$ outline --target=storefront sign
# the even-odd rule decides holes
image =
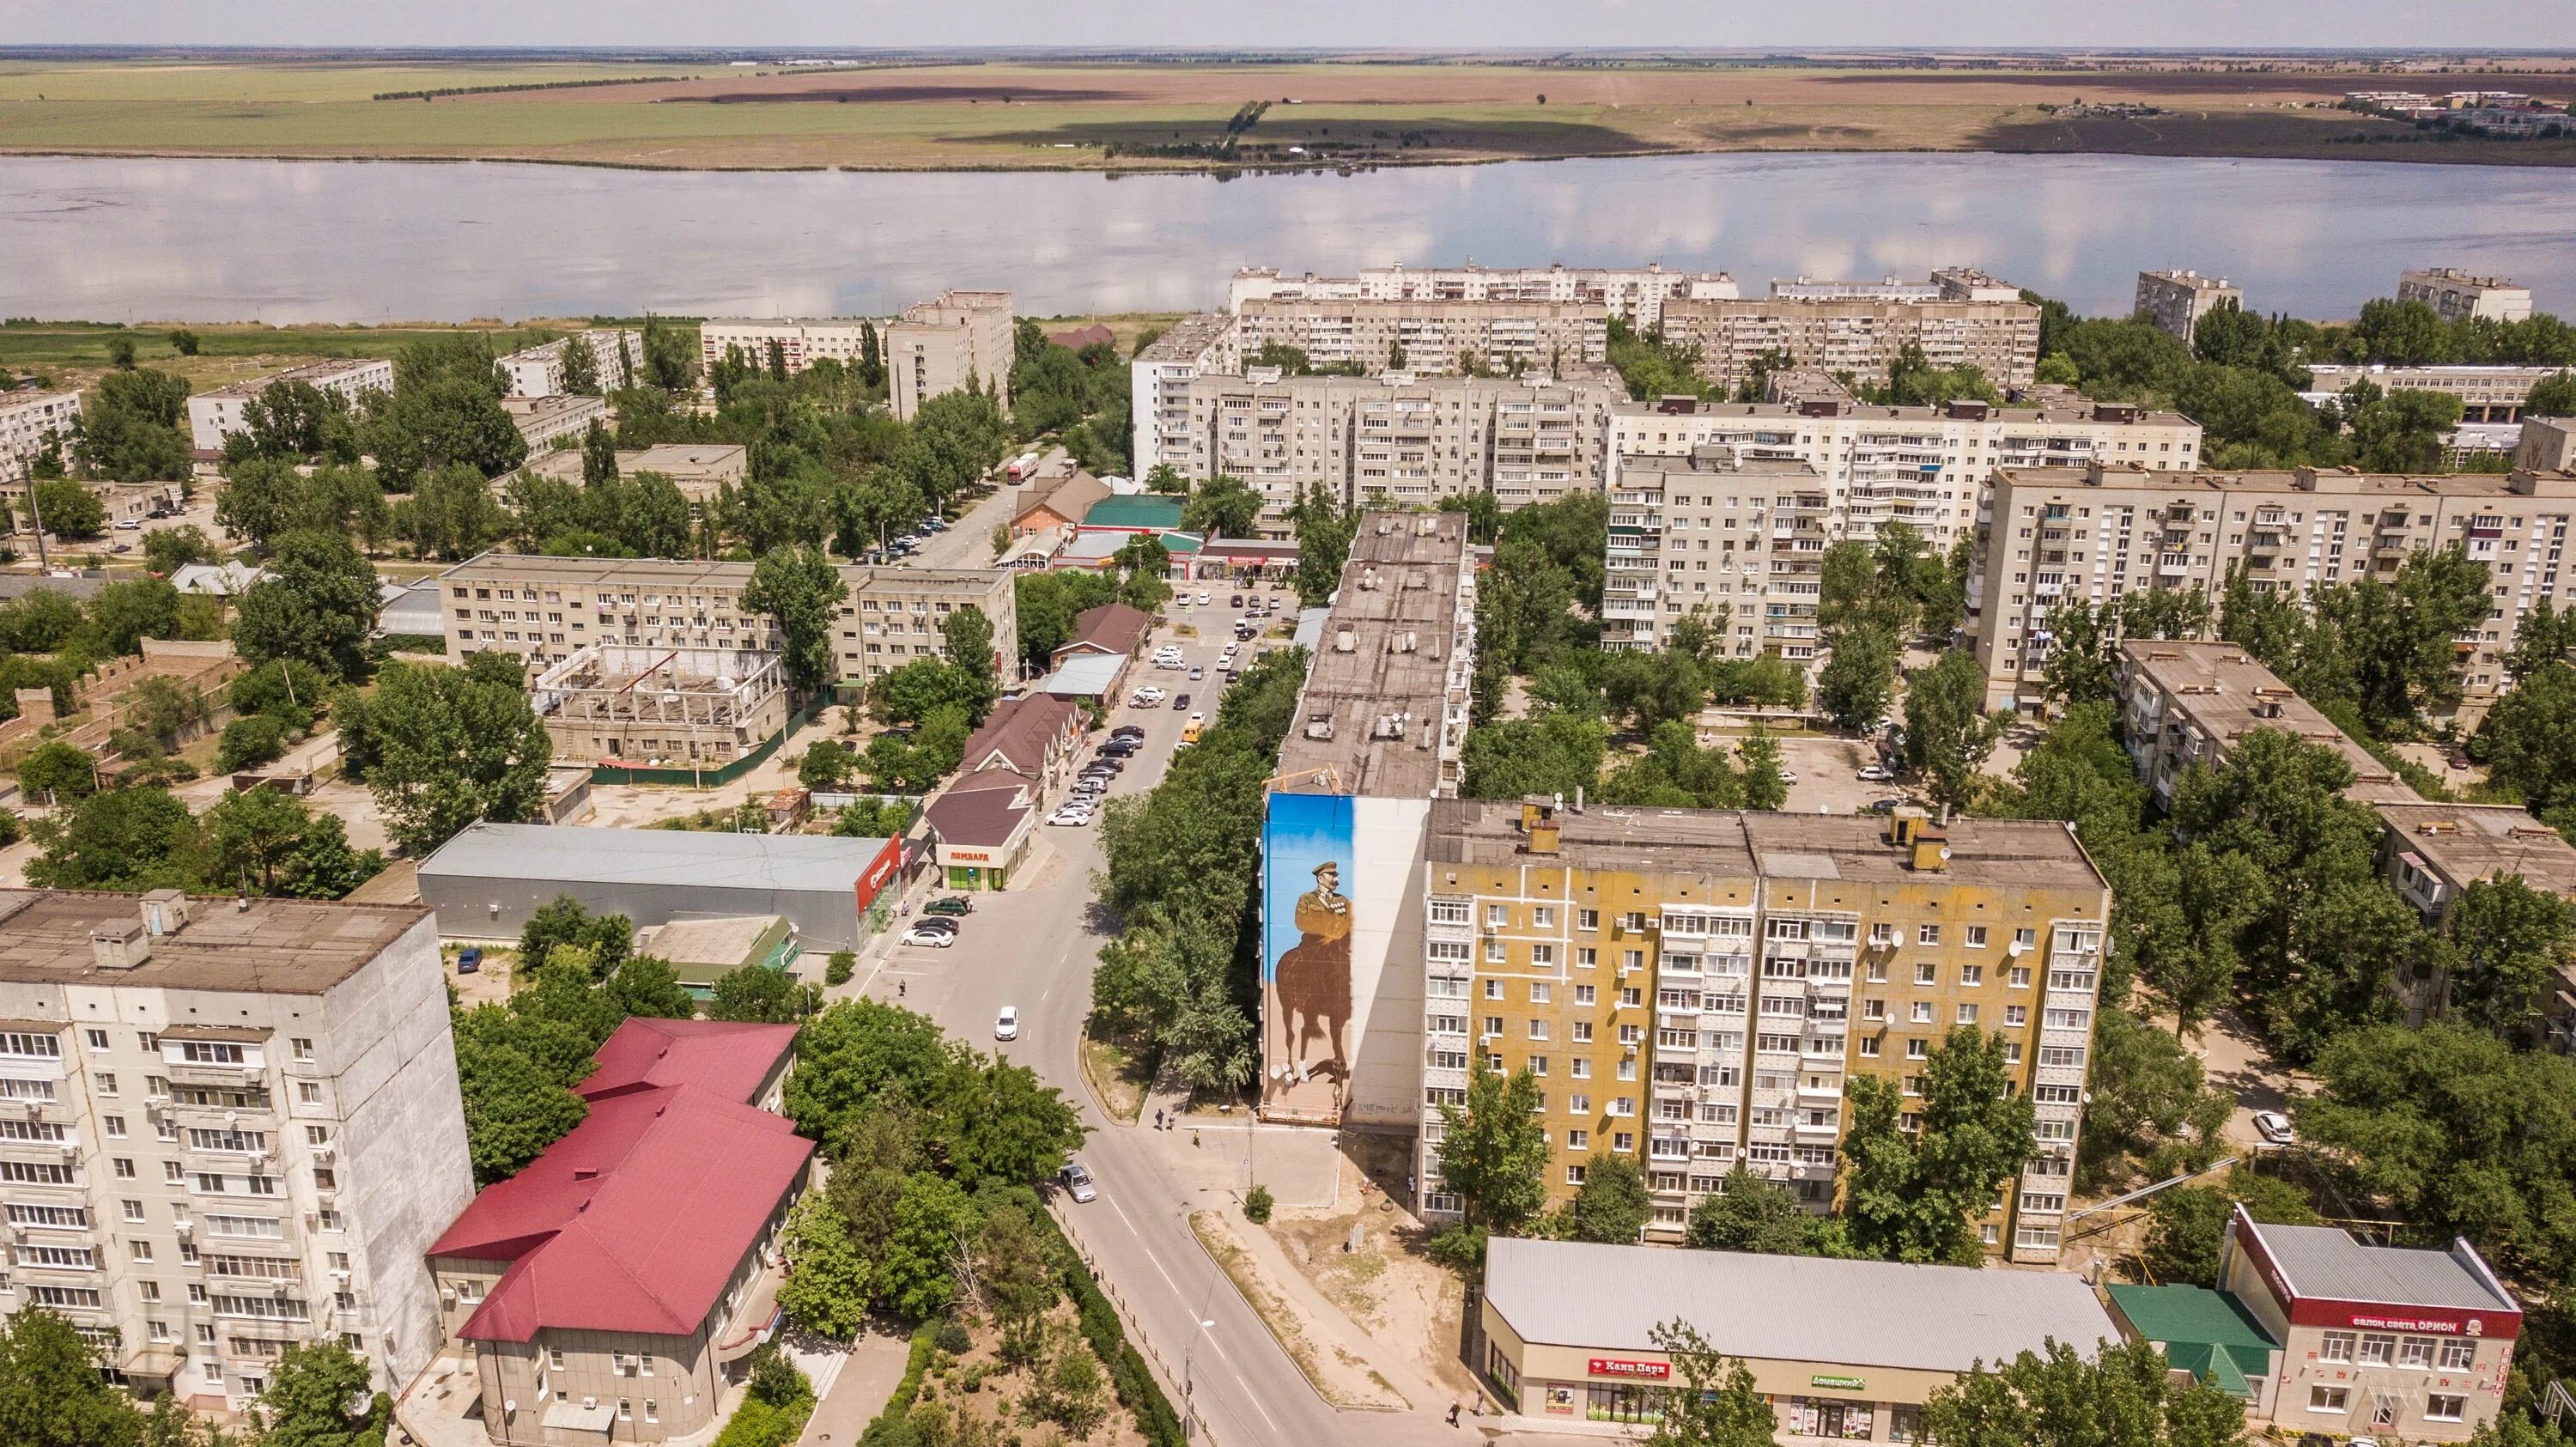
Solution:
[[[948,852],[952,862],[981,864],[989,862],[990,856],[988,852],[953,849]]]
[[[1816,1374],[1810,1377],[1810,1387],[1848,1391],[1866,1390],[1865,1380],[1857,1376]]]
[[[1670,1366],[1666,1363],[1619,1359],[1589,1358],[1587,1368],[1590,1375],[1639,1379],[1664,1380],[1670,1376]]]

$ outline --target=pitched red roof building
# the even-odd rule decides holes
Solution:
[[[1042,788],[1062,772],[1080,742],[1082,713],[1074,705],[1045,694],[1033,693],[1000,701],[965,745],[961,770],[968,773],[1003,767],[1038,780]]]
[[[483,1428],[494,1443],[553,1443],[596,1432],[648,1442],[708,1433],[736,1395],[729,1370],[776,1325],[774,1241],[787,1210],[804,1188],[814,1147],[783,1117],[746,1102],[775,1096],[793,1046],[793,1026],[637,1019],[626,1022],[598,1051],[599,1066],[580,1088],[590,1107],[584,1121],[515,1175],[484,1189],[427,1252],[450,1336],[474,1343]]]
[[[1053,652],[1053,660],[1059,667],[1070,654],[1092,653],[1116,656],[1133,656],[1144,642],[1153,621],[1149,613],[1124,603],[1111,603],[1085,610],[1076,616],[1073,636]]]

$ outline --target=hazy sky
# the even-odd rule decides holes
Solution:
[[[1202,0],[705,0],[0,0],[0,43],[225,44],[505,46],[509,45],[842,46],[872,45],[1357,46],[1736,46],[2557,47],[2576,46],[2576,7],[2563,0],[1867,0],[1289,0],[1285,3],[1212,3]]]

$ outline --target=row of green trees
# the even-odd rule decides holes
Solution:
[[[0,720],[18,716],[17,689],[51,689],[57,711],[68,715],[75,703],[74,686],[105,660],[138,654],[143,638],[209,640],[224,636],[223,609],[218,599],[182,596],[166,580],[149,578],[106,583],[85,603],[57,589],[40,587],[0,605]]]
[[[269,1368],[266,1385],[243,1421],[228,1426],[198,1415],[167,1391],[144,1404],[107,1378],[102,1353],[61,1316],[42,1306],[27,1306],[0,1321],[0,1441],[15,1447],[382,1447],[393,1416],[390,1396],[372,1389],[368,1363],[337,1342],[290,1344]]]

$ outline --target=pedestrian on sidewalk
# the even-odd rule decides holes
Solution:
[[[1158,1131],[1164,1128],[1165,1113],[1163,1109],[1158,1108],[1155,1117],[1155,1127]]]
[[[1453,1400],[1448,1412],[1448,1424],[1454,1428],[1460,1426],[1461,1404]]]
[[[1201,1144],[1199,1131],[1194,1128],[1193,1135],[1193,1144],[1194,1148],[1198,1148]]]

